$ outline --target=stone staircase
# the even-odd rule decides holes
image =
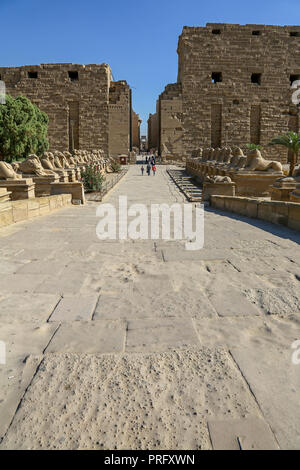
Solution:
[[[192,202],[201,202],[202,198],[202,189],[198,186],[196,184],[191,176],[186,173],[184,169],[168,169],[167,172],[171,178],[189,201]]]

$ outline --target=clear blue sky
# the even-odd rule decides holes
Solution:
[[[143,119],[142,131],[145,133],[148,114],[155,111],[155,103],[158,95],[168,83],[177,82],[177,42],[183,26],[203,26],[208,22],[249,23],[262,24],[295,25],[300,24],[300,0],[205,0],[113,0],[54,0],[47,2],[40,0],[0,0],[0,23],[1,33],[0,66],[10,66],[27,65],[51,62],[94,63],[107,63],[111,66],[115,80],[125,79],[133,89],[133,106]]]

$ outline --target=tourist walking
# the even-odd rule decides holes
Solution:
[[[156,172],[156,168],[155,164],[152,166],[153,176],[155,176]]]
[[[151,166],[149,162],[148,161],[147,168],[147,172],[148,176],[150,176],[151,170]]]
[[[144,167],[142,164],[141,171],[143,177],[144,171]]]

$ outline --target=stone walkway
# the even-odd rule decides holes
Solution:
[[[205,247],[199,251],[186,251],[182,241],[100,241],[96,235],[98,203],[90,202],[85,206],[68,208],[30,222],[20,223],[0,231],[0,340],[6,342],[7,362],[0,366],[0,449],[11,449],[147,449],[275,448],[300,449],[300,365],[294,365],[292,343],[300,338],[300,272],[299,233],[267,223],[207,209],[205,215]],[[159,167],[156,177],[140,176],[139,166],[132,166],[127,174],[103,201],[116,204],[120,195],[127,195],[129,203],[165,203],[184,202],[184,198],[166,172],[165,167]]]

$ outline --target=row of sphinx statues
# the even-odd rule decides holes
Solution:
[[[87,165],[94,163],[98,165],[101,172],[111,172],[110,159],[105,157],[103,150],[94,150],[90,151],[82,150],[75,150],[73,155],[67,151],[61,152],[57,151],[51,152],[46,152],[39,157],[34,154],[30,155],[23,161],[10,164],[0,160],[0,179],[20,179],[24,175],[34,175],[39,177],[55,175],[63,175],[68,170],[78,170],[79,174]]]
[[[234,171],[240,171],[242,170],[251,172],[254,171],[271,171],[279,174],[283,174],[282,164],[280,162],[267,160],[263,158],[261,152],[257,149],[249,151],[247,155],[244,154],[241,148],[237,147],[232,149],[228,147],[222,148],[212,148],[198,149],[193,152],[190,161],[196,162],[201,166],[207,169],[211,166],[211,168]]]

